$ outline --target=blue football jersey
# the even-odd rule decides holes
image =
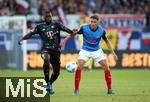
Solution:
[[[96,51],[100,49],[100,44],[101,36],[105,41],[106,38],[104,29],[99,25],[95,30],[92,30],[90,26],[90,24],[85,25],[81,26],[80,31],[79,29],[78,34],[83,34],[83,42],[82,49],[89,51]]]

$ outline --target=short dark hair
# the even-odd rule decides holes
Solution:
[[[99,16],[97,15],[92,15],[90,18],[94,19],[99,20]]]
[[[52,13],[50,11],[46,11],[44,15],[47,16],[51,16],[52,18]]]

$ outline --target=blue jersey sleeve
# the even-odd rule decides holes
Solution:
[[[102,36],[103,40],[106,40],[107,39],[105,29]]]
[[[83,27],[84,26],[80,27],[79,31],[76,33],[80,34],[83,34]]]

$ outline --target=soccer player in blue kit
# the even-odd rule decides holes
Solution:
[[[79,93],[79,87],[81,76],[81,71],[83,67],[87,60],[91,57],[95,60],[93,61],[96,62],[100,64],[104,69],[105,78],[107,86],[107,94],[114,94],[111,87],[112,80],[111,77],[111,72],[105,55],[100,46],[101,37],[104,40],[107,46],[111,52],[114,56],[115,60],[119,59],[118,58],[113,49],[110,43],[110,42],[106,36],[106,32],[105,31],[99,24],[99,17],[96,15],[94,15],[90,17],[90,24],[88,24],[81,26],[79,30],[74,29],[75,33],[78,34],[83,34],[83,44],[82,48],[79,53],[78,60],[78,65],[77,69],[75,73],[75,79],[74,83],[75,87],[74,91],[74,95],[78,95]],[[64,44],[67,40],[71,38],[71,35],[68,35],[62,42],[61,44]]]

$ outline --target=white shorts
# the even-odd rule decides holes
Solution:
[[[88,51],[81,49],[79,53],[78,59],[83,59],[81,60],[87,61],[90,57],[94,59],[94,62],[98,63],[100,61],[106,59],[106,57],[103,51],[101,50],[103,49],[100,49],[96,51]]]

